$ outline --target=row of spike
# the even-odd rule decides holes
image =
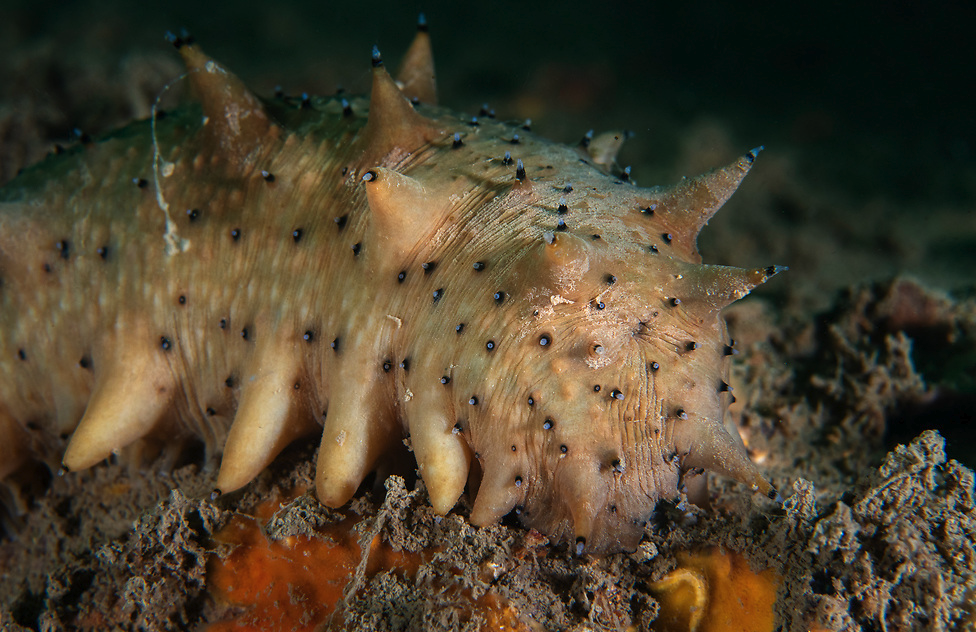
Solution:
[[[378,50],[374,46],[372,61],[373,68],[369,115],[364,133],[364,151],[357,166],[360,173],[375,167],[392,167],[397,157],[444,137],[447,132],[416,111],[412,102],[436,104],[437,92],[430,40],[425,20],[420,19],[418,32],[405,57],[395,82],[388,72]],[[202,105],[212,146],[231,164],[243,163],[276,127],[258,98],[234,75],[205,55],[191,37],[172,38],[185,63],[192,86]],[[695,241],[700,230],[737,189],[762,147],[756,147],[728,166],[698,177],[688,179],[666,190],[651,190],[659,195],[650,196],[647,189],[639,189],[634,202],[648,213],[664,217],[669,229],[677,236],[676,253],[694,262],[700,262]],[[408,215],[415,211],[418,216],[405,219],[388,212],[379,221],[388,225],[381,233],[408,242],[417,233],[402,233],[394,229],[420,225],[417,220],[427,215],[419,208],[430,200],[418,183],[410,184],[407,176],[387,170],[379,179],[395,183],[396,195],[406,197],[398,214]],[[614,131],[594,136],[588,132],[578,149],[603,171],[610,173],[622,144],[631,134],[626,131]],[[370,206],[381,214],[386,206],[378,201]],[[524,179],[516,168],[516,179],[525,186]]]
[[[436,106],[437,94],[433,57],[425,20],[421,16],[417,34],[405,57],[396,83],[386,70],[378,49],[373,50],[373,80],[370,111],[366,132],[370,149],[363,161],[364,166],[376,165],[392,150],[399,147],[418,147],[438,136],[429,121],[416,112],[410,100]],[[241,80],[205,54],[190,36],[177,37],[170,35],[169,39],[179,51],[185,65],[193,89],[202,106],[213,143],[231,163],[241,163],[266,137],[275,125],[259,100]]]

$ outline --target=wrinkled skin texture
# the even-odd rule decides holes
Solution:
[[[412,106],[406,98],[434,99],[433,68],[422,32],[398,84],[376,63],[371,99],[262,102],[193,44],[180,47],[200,104],[140,123],[38,164],[0,191],[0,475],[12,475],[30,458],[50,458],[59,436],[71,436],[63,461],[67,470],[86,468],[133,443],[172,443],[192,434],[223,453],[217,488],[224,493],[244,486],[293,439],[321,432],[316,482],[318,498],[332,507],[348,502],[370,470],[384,471],[406,435],[436,512],[450,512],[467,484],[475,496],[472,522],[486,525],[517,509],[524,523],[591,553],[635,548],[657,500],[675,498],[684,480],[708,468],[774,494],[724,423],[731,346],[719,311],[779,270],[703,266],[694,243],[698,233],[752,167],[755,151],[722,169],[671,188],[640,188],[611,175],[613,150],[599,137],[590,151],[552,143],[514,125],[467,119],[432,105]]]

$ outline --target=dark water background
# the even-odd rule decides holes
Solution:
[[[626,126],[639,132],[629,157],[635,164],[668,165],[669,148],[657,140],[668,135],[644,122],[662,120],[679,125],[704,115],[722,122],[745,147],[763,143],[772,150],[794,147],[802,157],[802,173],[814,183],[840,184],[850,195],[971,204],[974,197],[973,63],[976,59],[970,37],[976,24],[975,3],[857,2],[852,3],[694,2],[619,3],[606,8],[583,2],[312,2],[271,3],[251,1],[138,3],[88,0],[47,4],[9,0],[4,3],[4,49],[12,50],[42,39],[54,39],[66,55],[83,55],[97,48],[120,57],[132,51],[164,48],[163,31],[187,27],[210,52],[263,92],[279,84],[294,92],[330,92],[338,82],[353,88],[366,88],[369,49],[376,43],[395,60],[410,40],[418,11],[425,11],[432,27],[443,102],[461,110],[475,110],[483,100],[527,94],[545,102],[545,115],[537,118],[541,132],[573,139],[584,131],[568,122],[587,121],[590,127]]]

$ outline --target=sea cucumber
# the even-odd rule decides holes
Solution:
[[[340,506],[352,497],[368,472],[385,468],[403,442],[412,450],[435,512],[448,513],[468,486],[474,500],[470,520],[484,526],[515,510],[525,525],[572,544],[578,554],[634,549],[658,500],[675,498],[708,468],[774,497],[776,492],[747,457],[738,436],[725,430],[730,356],[735,353],[719,311],[783,268],[744,269],[701,264],[696,236],[751,169],[757,149],[728,166],[671,187],[638,187],[614,163],[621,135],[586,136],[577,148],[549,142],[522,125],[458,115],[438,106],[429,38],[423,23],[395,83],[375,48],[369,100],[344,96],[260,99],[188,37],[173,38],[199,102],[79,144],[30,168],[0,191],[0,480],[11,476],[32,460],[61,460],[67,472],[87,468],[134,443],[169,446],[194,435],[223,454],[215,487],[225,493],[244,487],[294,439],[320,431],[315,492],[325,505]]]

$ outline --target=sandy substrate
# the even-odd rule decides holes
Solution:
[[[709,108],[710,88],[662,79],[675,104],[650,106],[621,64],[598,58],[589,65],[537,53],[513,77],[489,72],[493,65],[462,53],[439,62],[442,80],[461,108],[476,108],[483,99],[511,117],[533,116],[544,133],[564,137],[596,125],[645,124],[655,132],[624,153],[642,184],[669,182],[726,163],[758,135],[770,145],[740,191],[704,232],[700,246],[707,262],[749,266],[786,263],[792,271],[726,313],[739,350],[732,381],[737,401],[731,412],[751,452],[787,499],[781,505],[712,476],[710,509],[686,514],[663,506],[637,553],[597,559],[575,557],[507,519],[503,525],[478,530],[466,523],[467,501],[443,520],[431,515],[423,489],[394,480],[353,504],[365,544],[376,535],[394,549],[435,551],[414,574],[383,573],[361,578],[330,622],[337,629],[477,628],[486,618],[470,604],[487,595],[509,605],[519,622],[547,629],[652,629],[658,606],[649,587],[675,568],[677,552],[713,546],[742,553],[754,569],[774,568],[783,578],[774,609],[781,630],[976,630],[976,516],[973,470],[976,465],[976,258],[976,179],[965,129],[945,142],[958,150],[914,162],[910,179],[877,156],[922,145],[940,134],[923,126],[909,139],[860,128],[842,110],[796,107],[789,125],[736,111],[734,94]],[[4,490],[6,538],[0,542],[0,623],[10,630],[105,629],[193,630],[243,613],[207,591],[208,564],[230,552],[215,534],[238,514],[253,512],[264,501],[310,486],[315,442],[294,446],[245,491],[211,502],[216,466],[192,448],[148,462],[136,458],[57,478],[41,467],[18,476],[19,495]],[[83,3],[54,18],[15,8],[0,30],[0,183],[70,138],[76,126],[96,134],[145,114],[163,85],[181,73],[175,56],[162,46],[138,45],[120,31],[134,20],[123,12],[87,14]],[[254,36],[266,49],[280,51],[275,64],[246,54],[247,44],[214,46],[243,60],[239,73],[261,89],[278,83],[329,92],[336,82],[362,83],[362,73],[340,73],[288,57],[288,34],[309,35],[285,11]],[[272,540],[319,532],[340,518],[303,494],[262,523]],[[190,12],[176,13],[163,26],[139,21],[136,30],[156,31],[189,23]],[[336,36],[369,46],[390,30],[383,23],[372,32]],[[343,68],[359,58],[348,51],[335,56]],[[177,85],[163,99],[170,106],[180,93]],[[476,96],[457,98],[477,80]]]

